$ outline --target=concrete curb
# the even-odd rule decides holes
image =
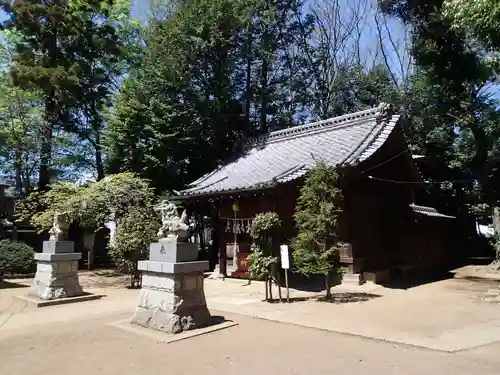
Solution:
[[[136,334],[151,338],[159,342],[162,342],[167,344],[180,341],[199,336],[208,334],[236,326],[240,323],[228,320],[218,321],[216,320],[214,324],[210,326],[184,332],[175,335],[171,335],[161,331],[157,331],[149,328],[146,328],[130,323],[130,319],[126,319],[110,323],[109,325],[127,332]],[[212,317],[215,318],[222,318],[220,317]]]
[[[29,306],[37,308],[44,307],[61,305],[73,303],[82,302],[100,299],[105,296],[101,294],[92,294],[88,293],[83,295],[74,297],[54,299],[55,300],[42,300],[35,297],[27,296],[16,296],[14,298],[28,303]]]

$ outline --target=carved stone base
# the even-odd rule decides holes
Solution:
[[[174,274],[154,273],[144,272],[143,281],[139,302],[131,323],[172,334],[176,334],[189,330],[208,326],[213,322],[207,307],[203,287],[204,277],[202,271],[188,273]]]
[[[42,253],[34,255],[38,262],[36,275],[29,293],[30,296],[38,297],[43,300],[49,300],[79,296],[84,293],[79,283],[78,274],[78,261],[81,257],[80,253],[60,254],[50,254]]]

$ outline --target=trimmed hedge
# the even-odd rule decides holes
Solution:
[[[0,240],[0,275],[5,274],[27,274],[35,272],[36,268],[36,263],[34,259],[35,250],[23,242],[12,241],[7,239],[7,240]]]

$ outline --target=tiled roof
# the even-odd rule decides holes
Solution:
[[[332,165],[353,165],[370,157],[386,140],[393,130],[399,120],[399,116],[393,114],[390,105],[382,104],[379,107],[321,121],[277,131],[253,140],[247,143],[241,156],[235,160],[220,167],[190,184],[187,189],[180,192],[180,196],[193,196],[235,191],[259,189],[290,181],[301,177],[314,165],[317,160],[323,160]]]
[[[426,216],[435,217],[448,218],[453,219],[456,217],[447,215],[438,212],[435,208],[431,207],[423,206],[412,204],[410,204],[411,209],[416,213],[422,214]]]

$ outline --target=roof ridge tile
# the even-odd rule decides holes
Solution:
[[[330,130],[351,124],[360,119],[365,118],[376,117],[380,111],[380,107],[375,107],[369,109],[327,119],[305,124],[279,130],[271,132],[256,138],[251,139],[245,142],[245,146],[248,147],[256,146],[265,142],[267,143],[273,141],[279,141],[287,139],[292,136],[302,135],[306,135],[312,132],[320,130]]]

